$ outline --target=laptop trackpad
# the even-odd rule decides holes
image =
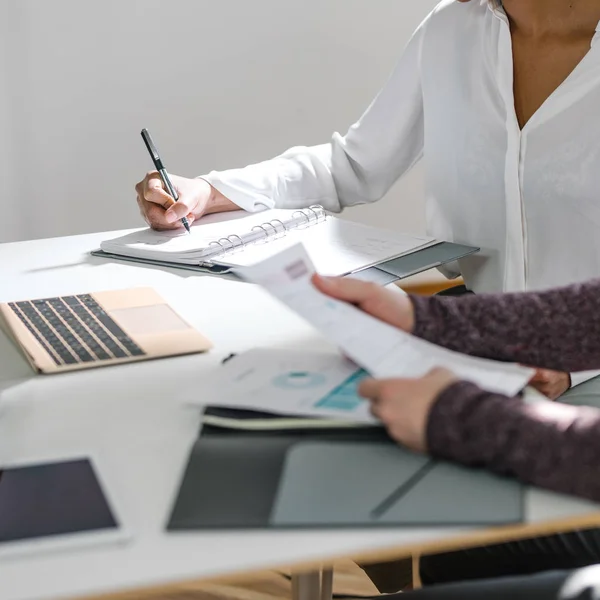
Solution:
[[[339,525],[455,525],[516,523],[523,520],[523,487],[513,480],[497,477],[486,472],[435,461],[426,456],[412,453],[390,443],[351,444],[347,443],[308,442],[295,445],[288,453],[272,516],[272,524],[282,526]]]
[[[150,335],[183,330],[191,328],[168,304],[157,304],[147,306],[138,306],[115,309],[110,309],[109,313],[131,336],[142,335]]]

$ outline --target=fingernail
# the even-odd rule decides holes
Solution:
[[[177,219],[177,215],[172,211],[168,210],[165,214],[165,218],[168,223],[174,223]]]

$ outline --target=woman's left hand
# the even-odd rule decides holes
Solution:
[[[440,393],[458,380],[454,374],[444,369],[436,368],[420,379],[391,379],[383,380],[367,379],[361,383],[358,391],[360,395],[371,403],[371,413],[381,420],[389,434],[395,441],[414,450],[423,452],[427,451],[427,424],[431,410]]]
[[[528,384],[536,389],[551,400],[556,400],[571,387],[571,379],[569,373],[558,372],[546,369],[536,369],[536,372]]]

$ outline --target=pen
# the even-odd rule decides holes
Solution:
[[[155,167],[159,174],[166,188],[167,192],[171,195],[175,202],[177,202],[179,198],[177,193],[171,182],[163,164],[157,149],[153,142],[148,130],[144,128],[141,132],[141,135],[150,154]],[[190,226],[187,217],[184,216],[181,221],[187,232],[190,233]]]

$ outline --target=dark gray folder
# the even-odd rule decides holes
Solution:
[[[324,430],[239,432],[207,427],[198,438],[191,451],[185,473],[176,497],[167,528],[172,531],[203,529],[342,527],[498,525],[523,521],[523,488],[517,482],[478,470],[468,469],[407,451],[398,446],[379,428],[334,431]]]

